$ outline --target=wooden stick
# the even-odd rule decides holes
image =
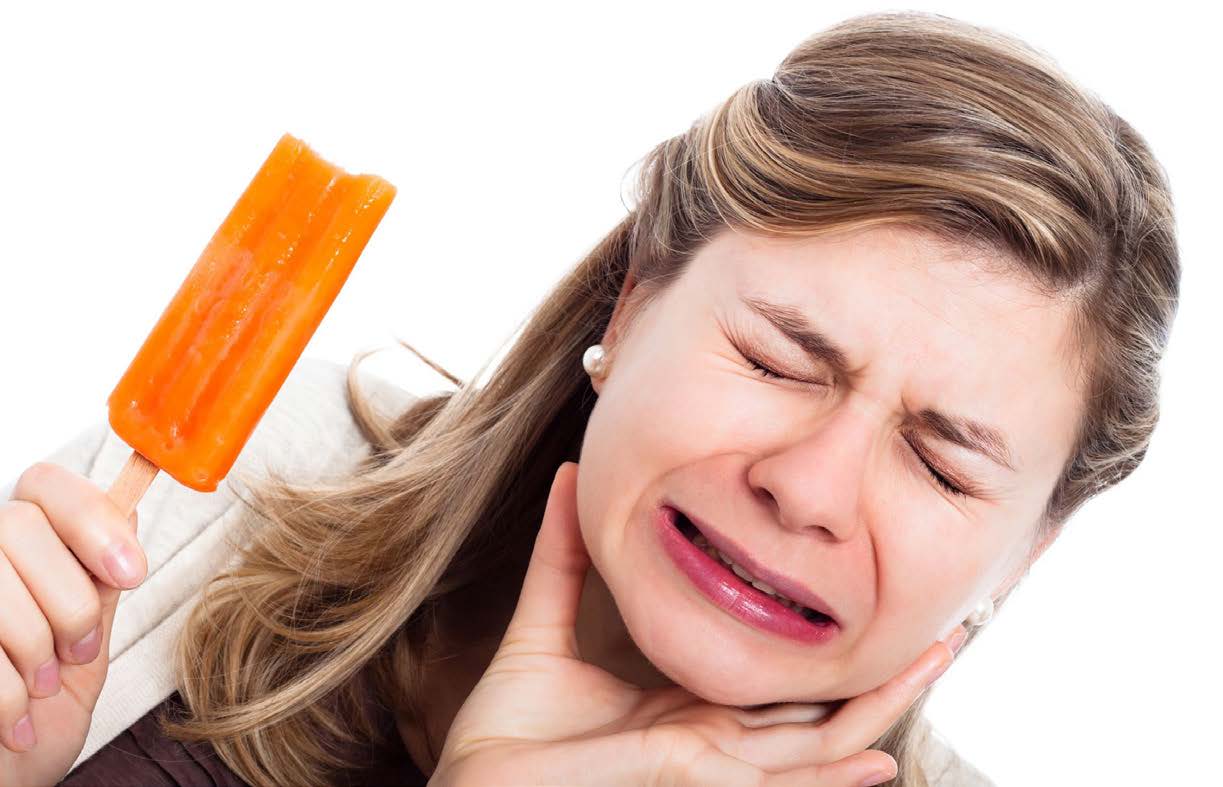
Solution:
[[[159,471],[158,467],[134,449],[122,470],[107,491],[107,495],[121,510],[125,518],[129,518]]]
[[[139,501],[147,490],[159,471],[157,466],[134,449],[121,471],[105,493],[116,504],[130,524],[131,515]],[[118,601],[123,590],[110,585],[108,581],[94,579],[101,605],[102,619],[100,631],[101,639],[100,652],[104,658],[109,658],[111,643],[111,634]]]

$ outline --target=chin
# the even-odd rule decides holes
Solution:
[[[815,702],[834,701],[847,696],[833,675],[821,677],[818,663],[807,665],[806,685],[798,685],[794,678],[794,669],[786,666],[780,656],[773,659],[762,659],[754,654],[755,648],[743,642],[735,643],[708,621],[703,625],[693,625],[692,621],[678,622],[672,615],[658,616],[658,609],[633,609],[640,614],[626,616],[625,624],[637,648],[654,667],[674,683],[705,701],[721,705],[743,707],[781,702]]]

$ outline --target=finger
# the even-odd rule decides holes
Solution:
[[[0,596],[4,601],[4,612],[0,616],[0,645],[14,667],[23,678],[30,696],[37,697],[53,696],[59,689],[58,666],[53,633],[45,617],[7,557],[0,551]]]
[[[540,527],[523,583],[518,603],[501,644],[502,649],[522,647],[579,659],[576,640],[575,626],[585,575],[590,563],[579,529],[576,502],[577,462],[564,462],[558,469],[553,481]]]
[[[768,771],[781,771],[833,761],[834,757],[827,755],[821,743],[823,734],[821,729],[809,722],[793,722],[746,729],[725,749],[728,754]]]
[[[813,723],[829,716],[834,709],[831,703],[780,703],[761,708],[739,709],[734,715],[743,726],[749,728],[759,728],[788,723]]]
[[[693,756],[685,752],[680,759],[673,755],[662,762],[653,774],[649,784],[699,785],[703,787],[737,787],[741,785],[761,785],[762,772],[758,767],[730,756],[719,756],[716,751],[711,753],[706,751]],[[647,783],[643,780],[637,783]]]
[[[4,653],[0,651],[0,742],[7,748],[15,752],[27,751],[34,744],[31,738],[34,734],[32,723],[28,717],[29,700],[22,678]]]
[[[95,575],[93,579],[98,595],[102,613],[101,629],[102,635],[101,652],[109,653],[108,646],[109,636],[119,597],[124,590],[129,588],[117,587],[110,581],[98,579]],[[132,542],[135,546],[135,550],[139,553],[140,563],[145,567],[139,570],[139,578],[134,582],[137,587],[147,575],[147,559],[142,548],[135,539],[138,525],[138,517],[137,512],[134,508],[128,518],[129,526],[128,532],[132,534]],[[107,494],[107,500],[111,499]]]
[[[954,655],[945,642],[939,641],[932,645],[904,671],[877,688],[850,699],[828,720],[814,728],[819,741],[819,754],[826,761],[839,760],[867,748],[882,736],[927,687],[949,666]]]
[[[832,712],[831,704],[791,704],[786,706],[755,712],[738,734],[721,747],[731,756],[772,772],[777,772],[829,761],[822,754],[820,743],[823,732],[814,723],[828,717]]]
[[[13,493],[14,499],[28,501],[42,509],[59,538],[94,576],[117,588],[129,589],[139,584],[147,573],[147,563],[143,550],[136,540],[133,521],[124,515],[104,491],[88,479],[62,466],[40,461],[27,469],[19,479]]]
[[[16,499],[5,503],[0,516],[0,548],[35,601],[51,628],[61,661],[82,665],[97,656],[98,634],[96,630],[101,620],[101,607],[95,584],[77,559],[62,542],[40,509],[25,500]]]
[[[895,777],[898,771],[896,761],[884,752],[873,750],[865,750],[849,757],[825,764],[811,765],[793,769],[775,774],[766,774],[758,783],[764,787],[866,787],[880,784]]]

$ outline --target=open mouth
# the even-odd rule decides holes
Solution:
[[[758,592],[799,614],[805,619],[816,626],[832,626],[836,621],[827,614],[807,607],[786,597],[763,581],[755,578],[744,568],[736,564],[710,543],[695,524],[681,511],[673,509],[675,517],[675,526],[684,537],[696,547],[723,565],[742,581],[747,593]]]

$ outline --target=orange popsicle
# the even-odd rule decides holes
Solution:
[[[108,398],[110,426],[135,452],[191,489],[213,492],[230,468],[328,310],[395,195],[396,188],[378,176],[349,174],[319,157],[303,142],[285,133],[224,220]]]

